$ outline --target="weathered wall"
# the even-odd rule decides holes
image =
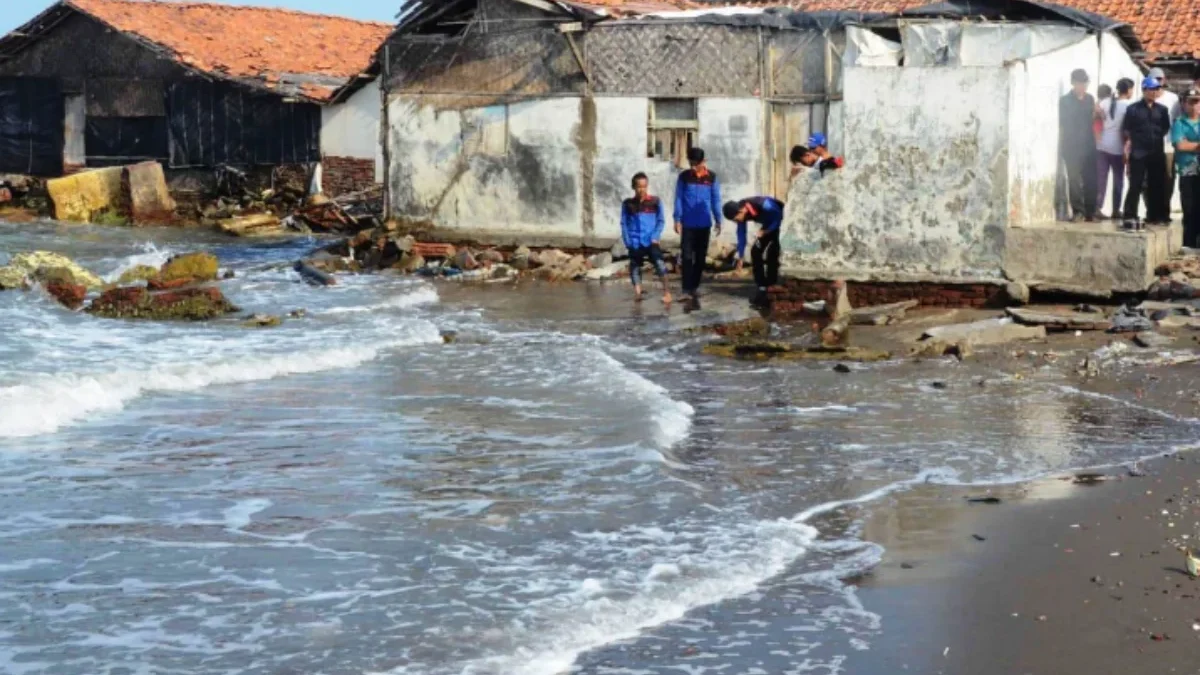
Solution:
[[[1008,73],[1001,68],[854,68],[845,69],[845,96],[842,113],[847,167],[818,180],[803,177],[792,184],[782,238],[787,266],[847,273],[866,270],[928,276],[997,277],[1001,274],[1006,218],[1008,175]],[[938,92],[940,105],[932,106],[911,92]]]
[[[322,107],[322,123],[320,137],[320,148],[323,155],[382,161],[379,138],[381,102],[379,85],[377,80],[365,86],[344,102]]]
[[[1016,226],[1055,220],[1055,183],[1059,164],[1058,99],[1070,89],[1070,73],[1077,68],[1085,68],[1095,77],[1100,62],[1098,40],[1089,35],[1073,45],[1010,64],[1009,133],[1009,224]]]

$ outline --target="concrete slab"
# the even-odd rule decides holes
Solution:
[[[1041,311],[1032,309],[1014,308],[1007,308],[1006,313],[1022,324],[1034,326],[1042,326],[1049,330],[1065,331],[1070,330],[1106,330],[1112,327],[1112,323],[1101,314],[1095,313]]]
[[[965,342],[973,346],[984,346],[1002,344],[1018,340],[1046,338],[1046,329],[1041,326],[1025,326],[1015,323],[1011,318],[995,318],[975,322],[936,327],[926,330],[922,337],[947,343]]]
[[[1008,278],[1036,287],[1040,283],[1054,283],[1077,287],[1118,292],[1141,292],[1155,279],[1155,269],[1182,248],[1182,228],[1178,223],[1167,227],[1153,227],[1141,232],[1125,232],[1116,221],[1102,221],[1095,223],[1044,223],[1008,228],[1005,239],[1005,273]]]

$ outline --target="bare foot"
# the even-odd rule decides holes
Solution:
[[[672,297],[669,292],[664,294],[662,300],[663,304],[669,306],[672,302]]]

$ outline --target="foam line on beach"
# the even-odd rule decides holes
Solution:
[[[436,289],[429,285],[422,285],[410,292],[396,295],[382,302],[366,305],[336,307],[324,310],[320,313],[327,314],[362,313],[409,308],[437,303],[439,299]]]

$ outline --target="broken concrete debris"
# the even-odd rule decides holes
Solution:
[[[857,325],[873,325],[878,326],[891,324],[903,318],[908,310],[918,306],[919,300],[910,300],[902,302],[870,307],[859,308],[851,310],[851,323]]]
[[[980,346],[995,345],[1020,340],[1042,339],[1046,337],[1046,328],[1042,326],[1024,326],[1013,322],[1012,318],[993,318],[974,322],[937,327],[926,330],[921,339],[930,339],[952,344],[967,342],[976,347]]]
[[[1068,312],[1047,311],[1024,308],[1008,308],[1005,313],[1023,325],[1044,327],[1046,331],[1107,330],[1112,326],[1111,322],[1104,319],[1102,315]]]

